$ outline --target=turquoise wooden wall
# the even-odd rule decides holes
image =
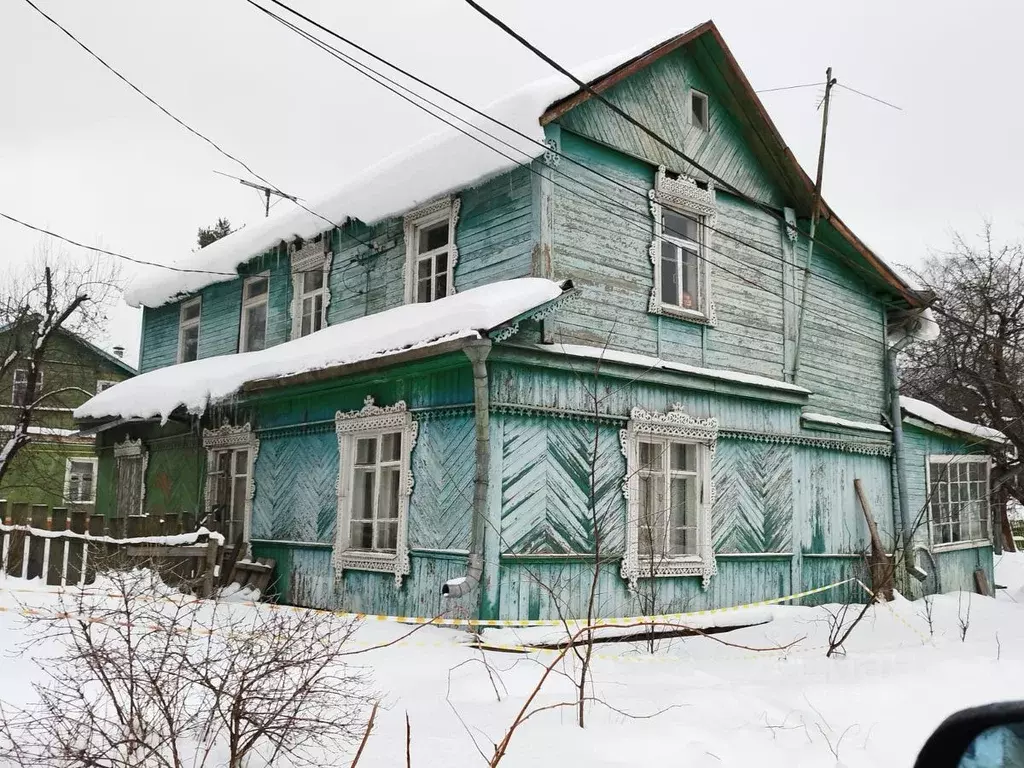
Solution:
[[[459,255],[454,278],[457,290],[530,274],[533,239],[531,171],[519,168],[462,192],[456,239]],[[332,233],[332,268],[329,280],[328,324],[333,325],[401,305],[404,301],[405,242],[402,218],[389,218],[371,227],[356,222]],[[199,354],[201,358],[234,353],[238,348],[242,283],[240,279],[217,283],[202,289]],[[270,270],[267,341],[268,347],[288,340],[290,335],[292,288],[289,257],[280,246],[258,257],[239,270],[244,276]],[[180,302],[144,311],[141,371],[146,371],[176,363]]]

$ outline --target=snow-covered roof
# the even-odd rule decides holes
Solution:
[[[465,112],[466,120],[516,148],[500,146],[500,154],[451,127],[441,131],[357,174],[333,194],[302,206],[275,214],[174,261],[170,266],[228,274],[178,272],[152,267],[139,276],[124,294],[128,305],[158,307],[209,285],[234,279],[236,268],[281,242],[300,237],[306,240],[330,228],[325,218],[339,227],[349,218],[371,224],[402,213],[451,192],[473,186],[543,154],[545,135],[538,119],[552,102],[574,91],[576,86],[566,78],[558,76],[535,82],[483,108],[482,112],[530,137],[541,145],[515,134],[482,117]],[[597,77],[652,46],[651,40],[627,50],[573,69],[585,81]],[[489,144],[496,145],[495,140],[482,136]],[[471,134],[475,131],[459,125]]]
[[[1002,432],[993,428],[971,422],[958,418],[927,402],[905,396],[900,396],[900,403],[903,410],[906,414],[942,428],[990,441],[1005,442],[1006,438]]]
[[[885,433],[890,433],[891,429],[881,424],[847,419],[824,414],[809,412],[805,412],[801,414],[801,419],[806,422],[829,426],[834,426],[858,430]]]
[[[541,344],[534,348],[574,357],[624,364],[653,370],[657,369],[688,374],[733,383],[738,383],[801,394],[810,394],[810,390],[800,386],[762,376],[723,369],[704,368],[636,353],[592,346],[568,344]]]
[[[404,305],[327,328],[307,336],[260,351],[212,357],[154,370],[124,381],[101,392],[74,410],[74,418],[84,420],[111,418],[131,419],[160,417],[165,422],[179,407],[196,414],[203,412],[209,404],[228,399],[248,383],[379,358],[407,350],[429,347],[460,339],[475,339],[570,292],[572,283],[558,283],[540,278],[520,278],[481,286],[429,303]]]

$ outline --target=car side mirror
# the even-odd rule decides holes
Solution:
[[[915,763],[915,768],[1000,768],[1004,766],[1024,768],[1024,701],[1015,701],[988,705],[959,711],[943,721],[922,747]]]

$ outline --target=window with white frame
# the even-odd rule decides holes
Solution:
[[[328,283],[332,255],[330,251],[330,234],[326,234],[305,243],[301,248],[292,251],[292,273],[293,289],[291,338],[298,338],[318,331],[327,325],[327,310],[330,298]]]
[[[988,456],[968,455],[938,456],[928,456],[928,504],[930,516],[930,543],[935,547],[988,543],[991,539],[991,523],[989,499],[989,480],[990,464]]]
[[[405,216],[405,235],[407,255],[406,272],[406,303],[417,303],[433,301],[454,294],[454,269],[458,259],[458,254],[455,238],[460,202],[459,198],[446,198],[411,212]]]
[[[127,439],[123,442],[114,445],[115,468],[115,513],[118,518],[125,518],[144,514],[145,486],[145,476],[148,463],[148,452],[144,449],[141,439],[133,440]]]
[[[95,482],[97,467],[97,459],[93,457],[75,457],[66,459],[66,469],[64,485],[64,499],[66,504],[95,504]]]
[[[266,346],[266,337],[268,313],[269,283],[269,271],[261,274],[246,278],[243,284],[243,297],[241,313],[239,352],[243,352],[263,350]]]
[[[252,500],[254,489],[252,475],[259,446],[259,442],[248,423],[241,426],[226,426],[213,430],[204,430],[203,445],[207,452],[206,511],[212,526],[226,537],[227,545],[233,545],[240,537],[247,545],[250,539]]]
[[[16,369],[13,371],[12,392],[11,401],[12,405],[20,406],[25,405],[34,401],[38,398],[43,388],[43,371],[37,371],[36,380],[36,385],[32,397],[28,398],[28,370],[24,369]]]
[[[627,544],[622,573],[634,589],[639,578],[671,576],[702,576],[705,588],[717,568],[711,544],[710,511],[713,500],[711,464],[717,440],[718,427],[716,419],[694,419],[677,406],[666,414],[633,408],[628,426],[620,434],[627,470],[624,489],[628,504]]]
[[[112,380],[97,380],[95,392],[98,394],[115,385],[120,382]]]
[[[193,361],[198,359],[198,347],[200,330],[201,296],[181,303],[179,318],[178,352],[177,359],[178,363]]]
[[[690,121],[692,125],[705,131],[709,131],[709,103],[707,95],[697,90],[691,89],[690,94]]]
[[[345,569],[393,572],[398,587],[409,570],[409,557],[406,537],[408,502],[412,487],[410,459],[417,433],[417,426],[403,401],[387,407],[377,407],[369,395],[360,411],[336,414],[336,428],[339,444],[338,520],[334,557],[335,575],[339,578]]]
[[[710,295],[710,270],[706,254],[715,220],[715,195],[712,181],[704,184],[694,179],[671,174],[663,167],[658,170],[651,198],[651,209],[654,220],[654,238],[650,251],[654,269],[654,277],[649,306],[651,312],[707,324],[715,323],[714,305]]]

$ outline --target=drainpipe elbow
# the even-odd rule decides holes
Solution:
[[[453,598],[459,598],[471,592],[478,584],[482,575],[483,567],[483,558],[478,554],[474,553],[469,556],[468,566],[466,575],[448,580],[442,586],[441,591],[442,597]]]

